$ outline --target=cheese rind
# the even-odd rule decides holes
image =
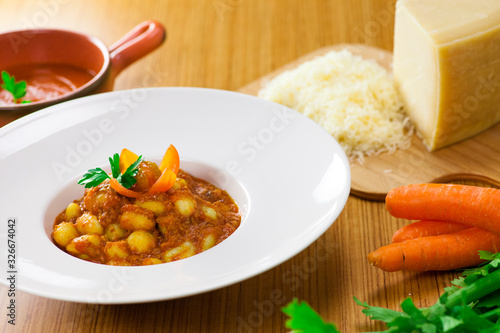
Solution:
[[[500,121],[500,57],[500,0],[439,0],[398,0],[396,7],[396,15],[394,49],[394,78],[408,113],[425,144],[431,151],[450,145],[473,136]]]

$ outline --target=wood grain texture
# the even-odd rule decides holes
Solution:
[[[164,1],[102,0],[24,0],[0,2],[0,32],[34,25],[76,30],[93,35],[110,45],[138,23],[152,18],[164,23],[169,36],[164,46],[126,69],[115,81],[115,90],[152,86],[192,86],[236,90],[301,57],[321,48],[342,43],[371,45],[386,50],[392,50],[394,1],[380,0],[272,0],[168,0]],[[296,256],[273,269],[250,279],[219,290],[175,300],[135,305],[90,305],[53,300],[17,291],[16,296],[17,314],[15,327],[7,323],[8,288],[0,286],[0,332],[170,332],[288,332],[284,325],[286,318],[279,309],[295,297],[307,301],[326,319],[336,323],[342,332],[358,332],[382,330],[384,326],[366,318],[353,300],[353,296],[374,305],[398,309],[401,301],[410,295],[418,306],[428,306],[436,301],[443,287],[448,285],[457,273],[385,273],[368,266],[366,253],[389,242],[393,232],[406,222],[390,217],[381,203],[367,201],[351,196],[338,220],[313,244]],[[0,236],[4,237],[6,221],[1,221]],[[17,244],[22,248],[30,244]]]
[[[429,182],[449,182],[473,180],[497,187],[500,187],[500,169],[496,166],[500,164],[500,125],[496,125],[478,135],[448,147],[432,152],[427,149],[416,133],[412,137],[411,146],[406,149],[401,149],[391,153],[385,152],[377,155],[367,156],[362,163],[356,162],[351,162],[351,194],[368,200],[383,201],[388,191],[395,187],[411,184]],[[303,56],[263,77],[240,88],[240,92],[256,96],[266,83],[285,71],[297,68],[300,64],[333,51],[347,50],[366,59],[373,60],[388,70],[392,72],[392,53],[388,51],[374,47],[361,44],[339,44],[321,48]]]

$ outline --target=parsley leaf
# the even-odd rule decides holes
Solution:
[[[15,81],[15,77],[14,76],[10,76],[8,72],[4,71],[2,71],[1,75],[4,83],[0,86],[12,94],[15,103],[19,103],[19,99],[20,99],[25,96],[27,92],[26,89],[27,86],[26,81],[22,80],[18,82]],[[20,103],[28,103],[31,101],[23,101]]]
[[[396,318],[405,315],[402,313],[394,310],[378,307],[369,306],[366,302],[362,302],[355,297],[354,298],[355,302],[359,305],[365,307],[362,311],[365,315],[369,317],[373,320],[380,320],[386,322],[392,321]]]
[[[85,188],[89,188],[97,186],[107,179],[110,178],[106,172],[103,169],[99,168],[89,169],[88,171],[78,182],[78,184],[86,186],[85,187]]]
[[[121,173],[120,171],[119,162],[120,157],[118,153],[115,153],[111,158],[110,156],[109,160],[111,167],[112,177],[114,178],[118,178]]]
[[[370,306],[366,303],[360,302],[355,298],[356,303],[366,308],[362,311],[372,319],[384,321],[389,329],[385,332],[416,332],[435,333],[448,332],[452,333],[465,332],[500,332],[500,254],[493,254],[488,252],[480,251],[481,258],[488,261],[476,268],[463,271],[462,277],[452,281],[453,286],[447,288],[437,303],[428,308],[417,309],[409,297],[401,303],[401,312]]]
[[[294,330],[294,332],[301,333],[340,333],[334,325],[330,323],[325,323],[321,317],[305,302],[299,302],[296,298],[281,310],[291,318],[286,321],[286,327]]]
[[[138,181],[134,178],[138,172],[138,166],[142,161],[142,155],[131,165],[127,169],[122,175],[121,173],[119,163],[119,159],[120,157],[118,153],[115,153],[109,160],[111,167],[111,177],[101,168],[96,168],[88,170],[86,174],[78,181],[78,184],[83,185],[87,188],[95,187],[102,183],[104,180],[114,178],[123,186],[128,189]]]
[[[129,188],[134,185],[137,181],[134,177],[137,175],[138,171],[139,171],[137,167],[142,161],[142,155],[138,157],[138,158],[134,163],[130,165],[124,173],[119,175],[120,176],[116,177],[119,183],[126,188]]]
[[[500,253],[493,254],[489,252],[480,251],[480,257],[487,261],[476,268],[463,271],[463,276],[452,281],[453,286],[445,288],[445,292],[433,306],[418,309],[410,298],[405,299],[401,304],[401,311],[371,306],[354,297],[355,302],[365,308],[361,311],[371,319],[385,322],[388,329],[382,332],[389,333],[405,333],[412,332],[435,333],[459,333],[466,332],[487,333],[500,332]],[[291,317],[286,323],[286,327],[292,329],[297,333],[335,333],[339,332],[333,324],[325,323],[318,314],[311,309],[307,303],[300,303],[295,299],[282,310]]]

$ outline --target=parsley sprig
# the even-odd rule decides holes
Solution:
[[[434,333],[447,332],[451,333],[460,332],[500,332],[500,253],[493,254],[485,251],[479,251],[480,257],[488,261],[477,268],[463,271],[463,276],[452,281],[453,286],[445,288],[445,292],[440,298],[437,303],[428,308],[418,309],[410,298],[405,299],[401,304],[402,312],[371,306],[355,298],[356,303],[364,307],[363,313],[372,319],[384,321],[389,328],[386,332],[417,332]]]
[[[410,297],[401,302],[401,312],[385,308],[371,306],[354,297],[355,302],[365,308],[361,311],[373,320],[379,320],[385,322],[388,329],[382,332],[389,333],[417,332],[430,333],[457,333],[465,332],[480,333],[500,332],[500,253],[495,254],[484,251],[479,251],[480,258],[488,261],[476,268],[464,271],[463,276],[452,281],[453,286],[445,288],[445,292],[433,306],[426,308],[417,308]],[[286,323],[287,327],[292,329],[296,332],[307,333],[338,333],[334,325],[323,321],[306,303],[294,300],[282,310],[291,317]]]
[[[27,83],[23,80],[16,82],[14,76],[10,76],[8,72],[2,71],[1,75],[3,82],[1,85],[1,87],[12,94],[15,103],[29,103],[32,101],[26,100],[20,101],[20,99],[24,97],[27,92],[26,87],[27,89]]]
[[[138,157],[136,161],[128,167],[124,173],[121,173],[119,163],[120,157],[118,153],[115,153],[109,160],[111,167],[111,177],[103,169],[98,167],[93,169],[88,170],[78,182],[78,184],[83,185],[87,188],[89,188],[97,186],[107,179],[115,178],[122,186],[128,189],[134,185],[137,181],[135,178],[138,172],[138,166],[142,161],[142,155]]]
[[[292,299],[294,300],[281,310],[290,317],[286,322],[286,327],[291,329],[295,332],[299,333],[300,332],[306,333],[310,332],[321,333],[340,333],[337,329],[334,324],[325,322],[318,313],[317,313],[304,301],[300,302],[296,299]]]

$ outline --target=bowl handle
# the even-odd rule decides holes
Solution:
[[[111,62],[111,71],[113,77],[117,75],[125,68],[134,62],[156,49],[163,43],[166,38],[166,32],[164,27],[158,21],[146,21],[141,23],[109,47]]]

